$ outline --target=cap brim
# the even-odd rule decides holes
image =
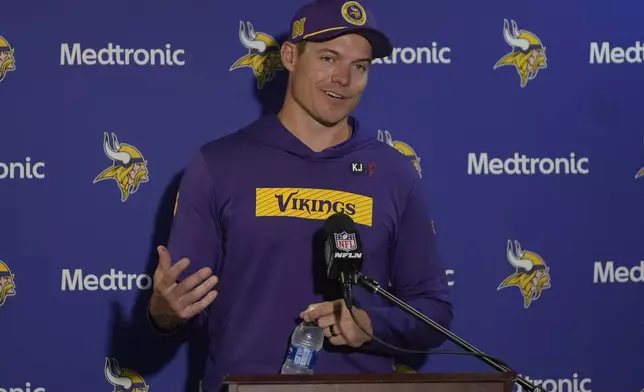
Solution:
[[[334,30],[314,35],[305,39],[314,42],[322,42],[330,40],[346,34],[357,34],[362,36],[368,40],[372,47],[372,57],[375,59],[390,56],[393,50],[393,47],[388,37],[381,31],[371,28],[358,27],[360,28],[351,28],[339,30]]]

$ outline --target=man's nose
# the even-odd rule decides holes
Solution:
[[[351,68],[342,66],[343,67],[337,67],[332,77],[332,82],[338,83],[339,84],[343,86],[347,86],[350,82],[351,80],[351,76],[350,69]]]

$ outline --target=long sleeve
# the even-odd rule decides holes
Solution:
[[[210,267],[214,274],[218,273],[223,253],[222,248],[222,232],[216,204],[216,198],[212,176],[200,150],[188,164],[182,177],[178,192],[168,246],[172,265],[184,258],[190,259],[190,264],[179,277],[177,281],[181,281],[204,267]],[[188,322],[191,327],[199,327],[203,322],[207,313],[207,309]]]
[[[391,254],[391,292],[399,298],[445,328],[449,328],[453,316],[445,270],[438,253],[435,234],[424,188],[420,180],[416,178],[409,194],[395,234]],[[441,334],[391,303],[387,306],[364,308],[370,318],[375,336],[388,343],[404,348],[416,350],[426,350],[441,345],[445,339]],[[401,353],[372,340],[366,345],[366,349],[395,354]]]

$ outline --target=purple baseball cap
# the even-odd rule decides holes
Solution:
[[[365,37],[372,45],[373,58],[380,58],[389,56],[393,50],[390,40],[382,31],[377,28],[376,21],[371,11],[364,6],[362,1],[330,0],[316,0],[301,7],[294,15],[291,26],[290,42],[295,43],[302,41],[309,41],[320,42],[329,40],[345,34],[354,33]]]

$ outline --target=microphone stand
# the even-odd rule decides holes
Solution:
[[[352,309],[353,305],[353,300],[352,285],[358,283],[357,276],[355,273],[341,269],[339,272],[339,279],[342,289],[343,298],[348,309]]]
[[[482,355],[477,357],[482,360],[492,367],[501,372],[508,372],[517,374],[517,372],[506,366],[486,357],[484,353],[451,332],[439,324],[407,304],[392,294],[381,288],[380,284],[375,280],[361,274],[357,273],[352,280],[368,291],[377,294],[393,303],[400,308],[415,317],[419,320],[438,331],[451,341],[461,347],[470,352]],[[528,391],[535,392],[542,391],[542,388],[533,385],[523,378],[517,375],[515,381]]]

